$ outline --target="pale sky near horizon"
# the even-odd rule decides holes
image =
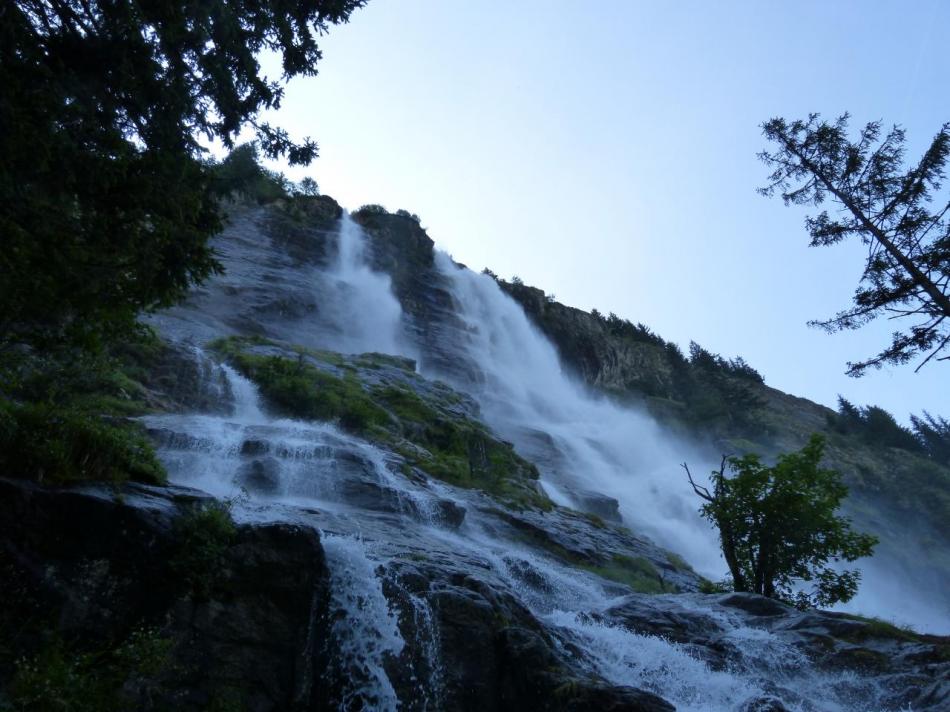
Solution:
[[[726,357],[741,355],[775,387],[834,407],[839,392],[856,404],[881,404],[901,420],[924,409],[950,417],[950,363],[932,363],[915,375],[913,365],[876,371],[858,380],[844,376],[846,362],[874,355],[888,342],[891,325],[882,321],[859,331],[828,335],[805,324],[848,307],[863,264],[863,247],[808,248],[804,212],[756,195],[768,172],[755,154],[766,147],[758,124],[771,117],[851,112],[855,126],[877,119],[907,128],[910,158],[916,158],[950,115],[950,55],[946,52],[950,3],[939,0],[896,2],[606,2],[414,0],[373,0],[320,42],[324,53],[317,78],[292,81],[276,121],[297,137],[311,135],[320,144],[320,158],[307,169],[287,171],[292,178],[312,175],[326,193],[352,210],[367,202],[418,213],[436,245],[477,271],[486,266],[505,278],[516,275],[572,306],[616,313],[686,347],[691,339]]]

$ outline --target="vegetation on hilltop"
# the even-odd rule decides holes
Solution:
[[[738,437],[761,433],[763,425],[757,414],[765,404],[758,387],[764,383],[762,376],[740,357],[726,359],[692,342],[687,355],[674,343],[666,341],[643,324],[635,324],[612,313],[605,317],[597,309],[588,314],[565,307],[540,290],[517,281],[506,282],[489,272],[506,292],[517,300],[557,345],[563,357],[584,375],[596,377],[606,354],[596,351],[601,346],[615,354],[621,350],[630,353],[639,367],[625,370],[623,383],[598,384],[620,396],[634,394],[648,401],[655,415],[668,420],[673,419],[693,429],[707,429],[711,424]]]

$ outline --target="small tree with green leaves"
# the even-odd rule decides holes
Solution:
[[[839,562],[852,562],[871,553],[878,539],[871,535],[854,532],[848,519],[835,513],[848,491],[838,472],[820,466],[824,448],[824,439],[816,433],[801,451],[780,456],[775,466],[765,466],[754,453],[739,457],[724,457],[720,469],[712,473],[711,491],[693,480],[687,465],[683,465],[694,491],[704,502],[699,512],[718,528],[723,553],[729,569],[735,591],[755,593],[791,603],[801,608],[830,605],[850,600],[857,591],[860,580],[859,570],[842,570],[833,565]],[[811,590],[804,590],[801,584],[812,584]]]

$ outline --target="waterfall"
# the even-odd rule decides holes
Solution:
[[[195,413],[144,416],[173,482],[200,488],[220,498],[248,492],[234,509],[236,520],[285,520],[319,529],[330,575],[329,630],[334,653],[326,677],[335,681],[340,709],[439,710],[444,673],[437,616],[418,583],[431,560],[432,571],[475,577],[487,587],[511,596],[535,617],[577,667],[612,684],[653,690],[684,710],[744,710],[752,700],[780,693],[788,710],[875,709],[875,689],[847,673],[819,676],[797,648],[768,631],[751,628],[696,595],[663,596],[663,604],[715,622],[725,647],[742,652],[726,666],[713,667],[689,646],[630,631],[610,612],[628,600],[596,574],[568,564],[517,536],[479,492],[427,480],[404,470],[391,452],[326,423],[303,422],[269,414],[254,384],[228,365],[218,364],[197,349],[203,377],[228,406]],[[477,399],[485,422],[541,468],[543,487],[560,502],[573,502],[587,489],[617,498],[626,523],[690,559],[702,571],[716,578],[723,568],[712,532],[696,514],[696,504],[675,463],[700,458],[664,434],[649,417],[588,394],[562,372],[556,350],[491,278],[458,267],[441,253],[436,265],[454,300],[456,327],[442,331],[440,346],[466,368],[457,373],[437,373]],[[344,214],[335,261],[311,274],[318,310],[305,322],[295,323],[300,342],[340,351],[377,351],[410,355],[416,346],[406,341],[402,311],[388,276],[369,269],[363,230]],[[452,527],[440,520],[439,511],[446,502],[464,512],[463,522]],[[393,683],[411,679],[411,690]],[[411,674],[393,677],[394,668]]]
[[[399,655],[406,644],[398,628],[397,616],[383,593],[381,582],[376,572],[376,564],[368,555],[365,544],[358,537],[344,537],[323,534],[322,543],[331,573],[332,609],[329,614],[334,619],[331,628],[338,659],[333,661],[343,694],[338,703],[341,710],[375,709],[384,712],[395,712],[400,702],[384,668],[385,658]]]
[[[556,349],[529,321],[520,305],[503,292],[491,277],[456,266],[446,254],[440,252],[436,259],[438,269],[448,280],[459,318],[466,324],[456,347],[481,369],[483,379],[473,388],[486,420],[522,453],[540,466],[545,487],[554,500],[571,500],[571,490],[593,490],[618,499],[624,520],[634,529],[654,537],[659,543],[684,555],[697,569],[716,581],[724,570],[717,544],[707,524],[698,517],[696,502],[677,464],[685,459],[697,460],[691,448],[666,436],[654,421],[646,415],[589,395],[563,373]]]
[[[312,286],[318,312],[302,324],[311,340],[322,347],[345,353],[377,352],[413,356],[403,334],[402,309],[399,302],[393,294],[389,274],[372,270],[367,263],[366,240],[362,229],[345,211],[340,219],[336,257],[328,267],[316,270],[312,278]]]

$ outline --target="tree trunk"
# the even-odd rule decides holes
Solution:
[[[728,522],[717,517],[717,523],[720,533],[723,553],[732,577],[735,591],[746,592],[750,591],[748,584],[742,574],[737,558],[735,550],[735,544],[731,528]]]

